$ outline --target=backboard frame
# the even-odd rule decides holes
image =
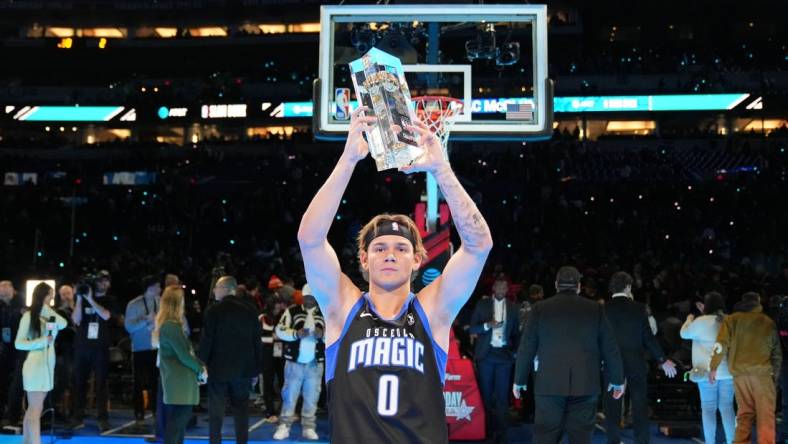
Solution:
[[[485,20],[514,21],[511,17],[520,17],[520,21],[532,21],[533,50],[531,56],[534,70],[533,96],[535,101],[534,122],[517,122],[497,123],[493,121],[481,123],[460,119],[454,124],[451,140],[542,140],[552,136],[553,109],[553,83],[547,76],[547,5],[441,5],[327,5],[321,6],[321,30],[319,60],[319,75],[313,86],[313,126],[315,138],[325,140],[341,140],[345,138],[350,122],[330,122],[329,115],[332,81],[334,73],[333,60],[334,36],[333,27],[335,23],[360,21],[366,16],[375,21],[402,21],[417,20],[425,22],[446,22],[461,21],[463,17],[474,17],[480,21]],[[466,88],[471,86],[469,76]],[[467,110],[471,109],[470,104],[466,104]],[[420,65],[407,65],[411,67]]]

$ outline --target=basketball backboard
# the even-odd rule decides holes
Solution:
[[[546,5],[375,5],[321,6],[321,23],[319,75],[314,88],[314,130],[319,139],[343,139],[349,126],[349,112],[355,108],[355,94],[347,64],[375,47],[399,58],[403,65],[411,96],[450,96],[464,101],[463,111],[456,116],[451,135],[451,140],[529,140],[549,137],[552,132],[552,84],[547,77],[547,28]]]

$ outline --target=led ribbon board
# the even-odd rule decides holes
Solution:
[[[122,106],[26,106],[19,109],[13,116],[14,120],[23,121],[69,122],[96,122],[109,121],[122,113],[127,108]],[[134,109],[130,108],[120,119],[132,121],[136,120],[134,113]]]
[[[734,108],[751,95],[747,93],[735,93],[733,94],[708,94],[646,95],[624,96],[571,96],[554,98],[554,113],[603,112],[630,112],[727,110]],[[471,107],[474,114],[506,113],[507,104],[529,103],[532,99],[526,98],[493,98],[491,99],[473,99]],[[313,109],[312,102],[283,102],[280,106],[276,107],[271,116],[287,118],[311,117]],[[356,109],[357,101],[351,101],[351,108]]]

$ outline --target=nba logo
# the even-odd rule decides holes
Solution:
[[[350,88],[335,88],[335,99],[334,116],[336,120],[350,120]]]

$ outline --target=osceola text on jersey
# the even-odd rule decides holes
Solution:
[[[355,341],[351,345],[347,372],[351,372],[357,368],[375,366],[412,368],[424,374],[424,355],[425,347],[421,342],[415,339],[414,335],[403,328],[367,328],[366,333],[366,338]]]

